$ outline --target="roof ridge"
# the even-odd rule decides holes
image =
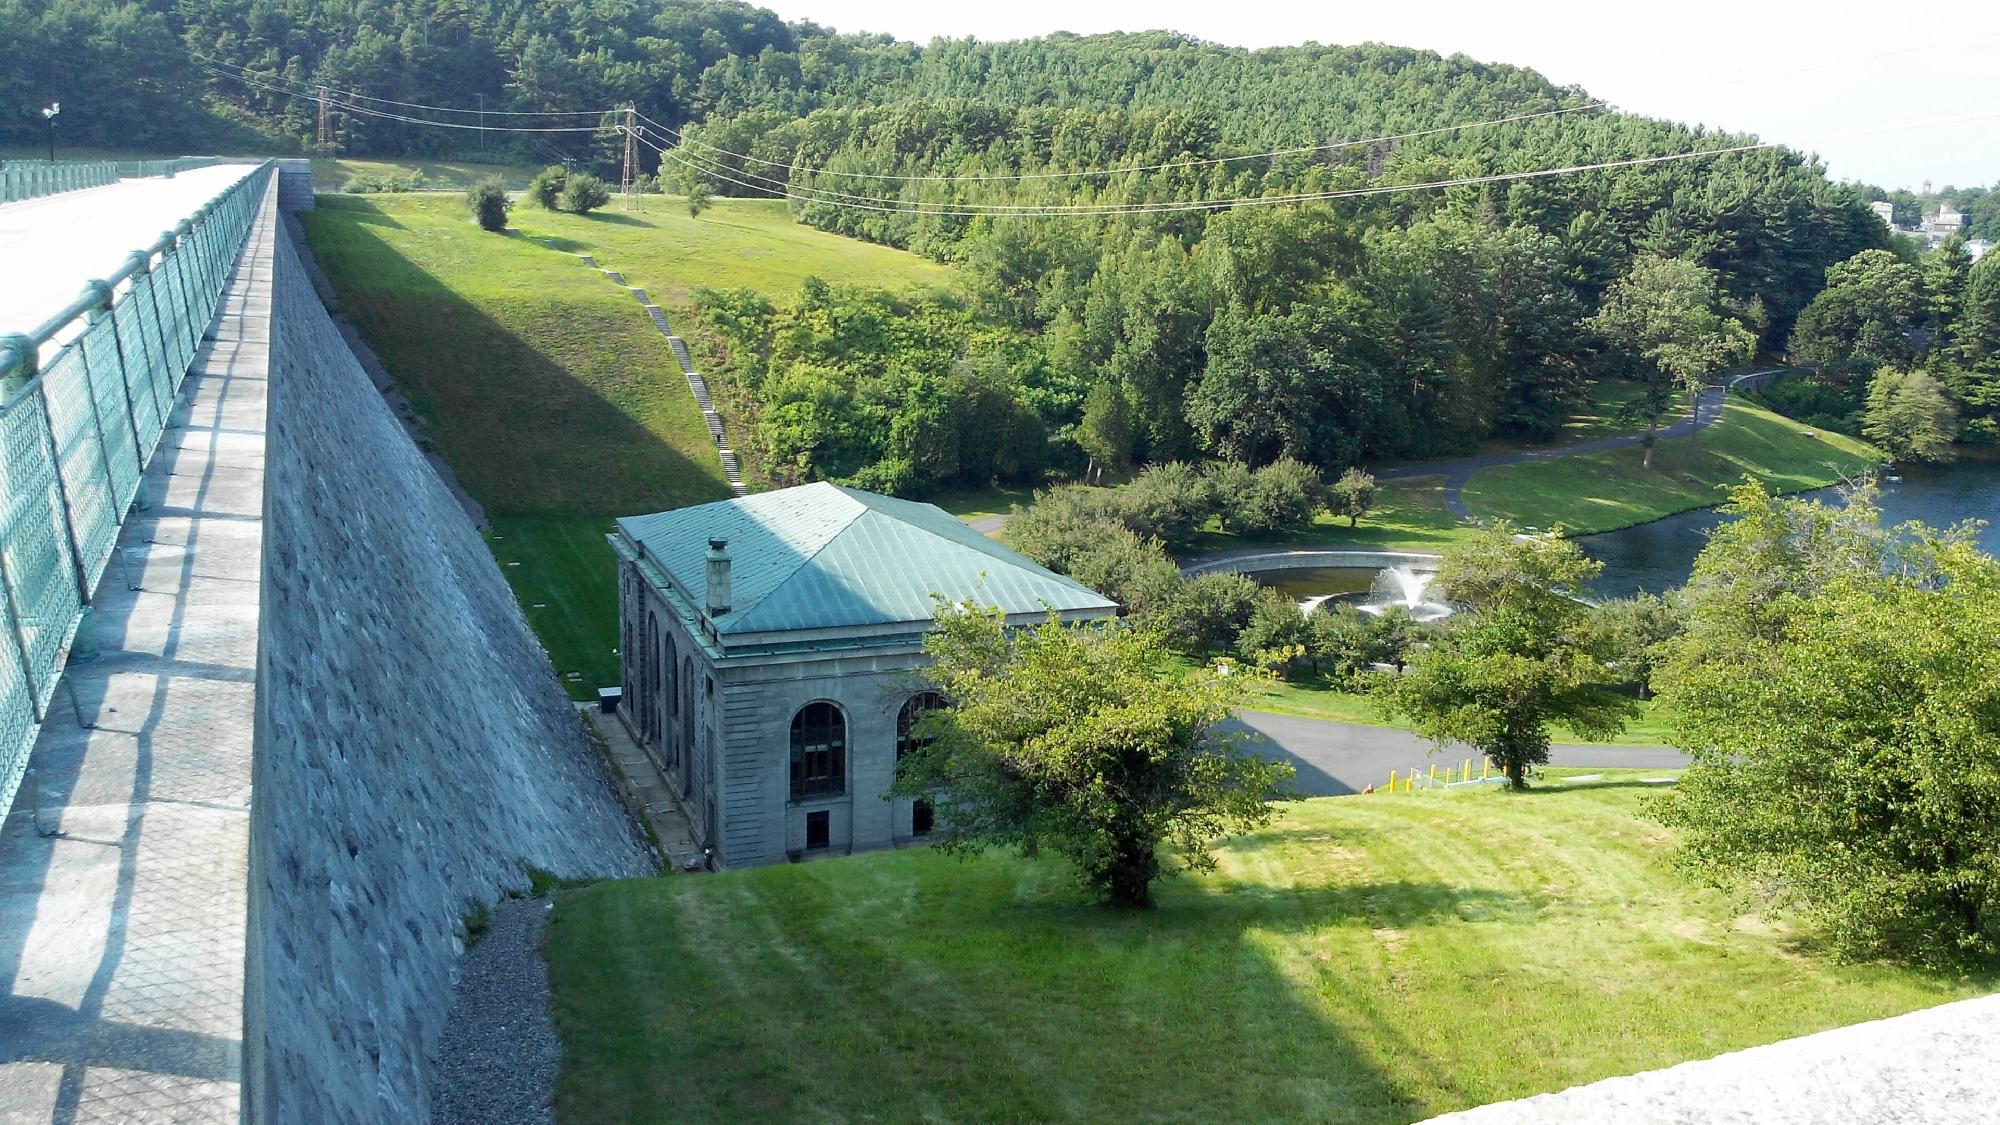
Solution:
[[[784,586],[850,528],[856,520],[874,509],[850,495],[840,486],[824,481],[818,481],[795,487],[810,488],[823,484],[839,493],[857,509],[817,546],[809,554],[802,553],[795,564],[787,569],[760,594],[747,605],[732,607],[730,615],[740,620]],[[750,498],[744,497],[717,502],[730,504],[739,512],[749,510],[743,501]],[[783,489],[757,495],[777,496],[790,489]]]

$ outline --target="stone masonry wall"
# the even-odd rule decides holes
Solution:
[[[650,863],[596,753],[479,534],[391,414],[324,311],[289,237],[278,240],[273,285],[264,557],[253,812],[249,973],[246,1004],[246,1118],[260,1122],[422,1122],[429,1116],[428,1077],[447,1008],[465,911],[527,884],[526,864],[571,877],[646,874]]]

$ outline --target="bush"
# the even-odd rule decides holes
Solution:
[[[562,209],[578,214],[585,214],[610,202],[610,193],[605,183],[596,176],[584,172],[569,175],[561,190],[560,201]]]
[[[1261,587],[1254,581],[1239,574],[1213,573],[1204,574],[1182,583],[1163,607],[1151,616],[1151,621],[1175,648],[1190,655],[1201,656],[1216,648],[1228,645],[1249,622],[1261,595]]]
[[[1241,530],[1254,532],[1301,531],[1311,527],[1318,513],[1326,505],[1325,490],[1317,469],[1287,456],[1255,472],[1247,495],[1239,504],[1235,519]]]
[[[510,203],[504,186],[496,180],[489,180],[470,189],[467,194],[467,204],[479,225],[490,233],[505,231]]]
[[[556,211],[569,174],[560,166],[548,166],[534,177],[527,189],[526,195],[542,209]]]
[[[1146,615],[1158,612],[1171,602],[1184,580],[1157,540],[1143,539],[1120,525],[1102,525],[1094,542],[1074,558],[1068,573],[1075,580],[1117,602],[1134,615]]]
[[[1192,542],[1215,509],[1215,492],[1210,482],[1192,465],[1176,462],[1147,468],[1117,493],[1122,521],[1138,535],[1156,537],[1173,546],[1182,546]]]

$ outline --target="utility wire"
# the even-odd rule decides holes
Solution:
[[[353,114],[408,123],[466,130],[524,133],[593,133],[612,127],[603,124],[570,126],[483,125],[471,122],[450,122],[396,113],[357,105],[329,95],[325,104]],[[308,101],[318,101],[319,96],[268,84],[255,79],[211,68],[209,72],[218,77],[236,80],[250,86]]]
[[[605,110],[503,110],[437,106],[377,97],[349,91],[343,94],[345,98],[413,109],[487,116],[561,116],[600,115],[606,112],[622,112],[623,106]],[[262,76],[246,67],[190,52],[190,56],[199,64],[208,67],[222,67],[234,72],[218,75],[225,78],[240,78],[246,81],[256,78],[307,89],[282,91],[305,97],[318,97],[313,83],[272,76]]]
[[[969,210],[915,203],[899,206],[879,206],[858,202],[845,203],[796,191],[785,191],[785,196],[805,202],[870,211],[957,217],[1054,217],[1143,214],[1291,204],[1479,185],[1672,162],[1784,147],[1780,141],[1750,144],[1527,171],[1464,177],[1413,184],[1400,184],[1282,195],[1140,204],[1053,206],[1030,205],[1020,206],[996,205],[989,209]],[[641,136],[640,141],[681,165],[757,191],[771,193],[775,190],[732,178],[689,159],[677,149],[667,149]]]
[[[1013,181],[1086,177],[1207,166],[1374,145],[1451,132],[1488,127],[1574,113],[1606,107],[1608,103],[1594,102],[1587,104],[1425,129],[1364,139],[1294,147],[1249,154],[1172,161],[1146,165],[1075,171],[954,175],[926,175],[847,172],[818,168],[792,169],[812,175],[826,175],[875,180],[947,182],[1004,180]],[[640,119],[673,136],[677,144],[692,145],[725,156],[769,166],[791,169],[791,165],[715,147],[638,113]]]

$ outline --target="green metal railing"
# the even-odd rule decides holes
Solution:
[[[21,200],[114,183],[119,179],[118,164],[112,161],[80,162],[10,161],[0,163],[0,203]]]
[[[0,161],[0,204],[115,183],[122,178],[160,177],[171,178],[177,173],[220,163],[217,157],[184,157],[168,160],[75,162]]]
[[[142,472],[172,419],[173,403],[206,329],[216,313],[235,259],[247,238],[274,167],[267,162],[149,246],[131,253],[119,271],[87,284],[82,296],[31,332],[0,336],[0,817],[12,805],[38,728],[53,701],[62,664],[113,552],[121,524],[140,496]],[[51,341],[81,326],[45,363],[37,362]]]

